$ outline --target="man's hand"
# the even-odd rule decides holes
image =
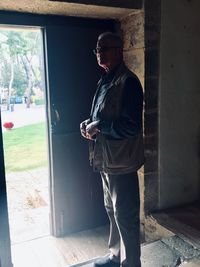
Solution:
[[[87,123],[86,130],[86,136],[87,136],[86,138],[90,139],[99,132],[100,132],[98,128],[97,127],[98,123],[99,125],[99,121],[96,121],[92,122],[88,124]]]
[[[84,121],[80,124],[80,129],[81,135],[85,138],[89,139],[87,136],[86,130],[86,126],[90,123],[90,119],[88,119]]]

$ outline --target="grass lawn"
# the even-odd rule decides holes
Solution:
[[[5,164],[6,168],[6,172],[24,171],[40,167],[44,167],[47,166],[47,140],[45,124],[44,122],[42,123],[34,124],[10,130],[3,133],[4,153]]]

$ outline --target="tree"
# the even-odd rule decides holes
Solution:
[[[32,90],[33,86],[37,85],[41,85],[41,73],[39,61],[39,54],[41,55],[40,41],[41,36],[39,31],[29,31],[25,30],[21,31],[11,30],[2,30],[0,33],[0,40],[1,52],[0,56],[4,65],[0,64],[0,69],[1,85],[8,87],[8,110],[9,108],[10,100],[13,86],[18,95],[26,94],[27,100],[27,108],[30,108]]]
[[[9,38],[10,33],[7,31],[6,30],[4,36],[4,40],[1,44],[1,60],[2,58],[4,62],[4,66],[8,67],[8,65],[10,69],[9,71],[10,73],[8,85],[8,93],[7,106],[7,110],[9,110],[10,100],[11,96],[11,92],[14,76],[14,71],[15,55],[12,42],[11,41]],[[14,39],[13,40],[14,42]],[[3,75],[2,76],[3,78]]]
[[[27,100],[27,108],[31,107],[30,106],[31,100],[31,95],[33,86],[36,81],[38,82],[37,72],[36,71],[32,64],[36,56],[38,56],[39,52],[39,48],[38,42],[40,37],[39,32],[23,32],[22,34],[23,42],[23,46],[21,51],[20,58],[24,67],[25,71],[27,76],[28,84],[26,92]]]

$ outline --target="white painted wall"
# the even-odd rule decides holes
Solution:
[[[191,202],[199,198],[200,186],[199,188],[200,176],[200,79],[200,0],[162,0],[161,15],[160,71],[160,84],[159,103],[160,107],[159,118],[159,155],[160,177],[159,204],[160,208],[165,208]]]

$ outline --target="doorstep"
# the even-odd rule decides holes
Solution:
[[[166,241],[159,240],[151,243],[146,243],[142,244],[141,249],[141,259],[142,267],[171,267],[178,267],[181,262],[181,256],[180,258],[181,253],[177,250],[171,247],[167,243],[167,241]],[[94,265],[94,261],[99,258],[95,258],[88,261],[82,262],[78,264],[67,266],[68,267],[93,267]]]
[[[181,207],[173,208],[153,213],[147,216],[145,223],[145,230],[147,238],[149,237],[151,241],[156,239],[160,239],[164,237],[169,237],[175,235],[179,237],[198,249],[200,249],[200,207],[199,203],[191,203],[193,204],[183,206]]]
[[[194,259],[188,262],[185,262],[178,267],[199,267],[200,265],[200,259]]]

